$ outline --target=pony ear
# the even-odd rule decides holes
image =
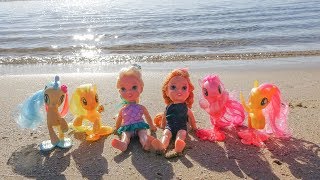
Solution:
[[[92,86],[94,91],[97,92],[97,85],[95,84]]]
[[[254,83],[254,88],[256,88],[260,85],[259,84],[258,80],[255,80]]]

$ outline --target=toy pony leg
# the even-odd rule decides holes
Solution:
[[[68,129],[68,125],[65,119],[63,118],[61,118],[60,121],[60,125],[62,132],[67,132],[69,128]]]
[[[101,138],[99,137],[101,137],[99,133],[101,125],[101,123],[100,119],[96,119],[93,124],[93,129],[91,130],[86,131],[87,136],[86,139],[88,141],[95,141],[99,139]]]
[[[197,130],[196,134],[198,138],[199,137],[202,140],[207,140],[212,142],[219,141],[224,141],[225,139],[225,134],[219,129],[221,128],[219,128],[214,125],[213,129],[201,129]]]
[[[75,118],[73,124],[74,128],[75,127],[81,126],[84,118],[83,116],[78,116],[80,117]]]
[[[63,128],[60,126],[56,127],[58,128],[59,138],[60,139],[57,145],[55,145],[61,148],[70,148],[72,146],[72,142],[70,138],[65,138],[64,135]]]
[[[48,126],[49,133],[50,139],[52,144],[57,144],[59,141],[59,139],[54,130],[52,126]]]
[[[49,151],[53,149],[59,142],[59,139],[57,135],[56,135],[52,126],[48,126],[49,133],[50,139],[50,140],[43,141],[40,145],[40,150],[45,151]]]
[[[62,140],[64,139],[64,133],[61,126],[58,126],[59,139]]]

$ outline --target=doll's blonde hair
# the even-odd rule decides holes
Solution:
[[[168,105],[174,102],[166,95],[166,93],[168,88],[168,84],[170,80],[174,77],[179,76],[184,77],[187,81],[189,85],[189,89],[190,93],[188,98],[187,98],[185,102],[189,108],[191,108],[193,104],[194,100],[194,96],[193,92],[194,88],[193,84],[191,83],[190,76],[187,70],[188,69],[176,69],[174,70],[168,74],[163,84],[162,89],[162,93],[165,103]]]
[[[127,68],[122,68],[119,73],[119,76],[118,76],[116,85],[117,89],[118,89],[122,88],[120,86],[120,82],[122,78],[128,76],[132,76],[136,78],[139,82],[141,86],[141,87],[143,91],[144,83],[142,79],[141,71],[141,67],[137,65],[132,65],[131,67]]]

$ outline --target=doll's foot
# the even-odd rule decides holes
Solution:
[[[144,145],[143,144],[143,149],[147,151],[150,151],[152,147],[152,142],[155,138],[151,136],[147,135],[147,139]]]
[[[155,138],[154,138],[151,143],[152,150],[153,149],[156,153],[157,154],[164,154],[165,152],[165,147],[164,149],[163,145],[160,140],[159,140]]]
[[[126,143],[121,141],[117,139],[113,139],[111,143],[111,144],[114,148],[118,149],[123,152],[124,151],[127,149],[127,144]]]
[[[178,138],[175,142],[175,149],[174,147],[175,152],[180,153],[182,152],[186,144],[183,140],[179,139]]]
[[[109,126],[101,126],[101,127],[98,133],[99,135],[104,136],[108,135],[113,133],[113,128]]]

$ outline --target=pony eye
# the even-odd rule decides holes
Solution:
[[[176,86],[175,85],[171,85],[170,88],[170,90],[175,90],[176,88]]]
[[[267,104],[268,103],[268,99],[267,98],[263,98],[261,102],[261,106],[263,106]]]
[[[182,89],[182,90],[186,91],[187,90],[187,86],[183,86]]]
[[[124,92],[127,90],[123,87],[121,87],[121,91]]]
[[[66,96],[62,95],[60,98],[60,103],[63,103],[64,97]]]
[[[219,94],[222,94],[222,90],[220,85],[219,84],[218,89]]]
[[[134,86],[132,86],[132,90],[137,90],[138,88],[136,85]]]
[[[206,88],[203,88],[203,94],[206,96],[208,96],[208,92]]]
[[[46,104],[49,104],[50,100],[50,99],[48,95],[49,94],[45,94],[44,96],[44,100]]]
[[[95,98],[95,100],[98,104],[99,100],[98,95],[96,93]]]
[[[87,100],[83,97],[81,98],[82,104],[86,106],[87,104]]]

